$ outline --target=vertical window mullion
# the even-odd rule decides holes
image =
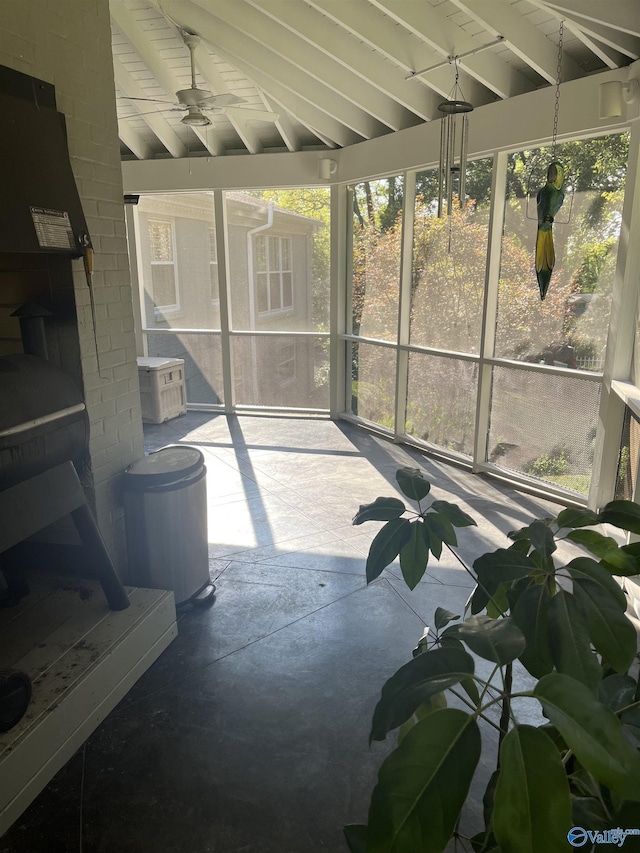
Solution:
[[[473,461],[474,471],[486,460],[490,420],[492,368],[485,360],[494,356],[498,300],[501,248],[507,184],[507,169],[508,155],[504,152],[494,153],[491,192],[482,325],[478,377],[478,383]]]
[[[231,317],[230,310],[230,299],[227,230],[226,201],[223,192],[219,190],[214,190],[214,208],[216,227],[216,244],[218,264],[222,359],[224,403],[225,412],[230,413],[235,410],[235,394],[233,378],[233,362],[230,338]]]
[[[403,347],[409,345],[410,335],[410,318],[413,252],[413,235],[414,227],[416,171],[411,171],[404,174],[403,210],[402,215],[402,239],[400,274],[396,374],[396,390],[395,433],[396,439],[405,433],[406,412],[408,387],[408,367],[409,353]]]

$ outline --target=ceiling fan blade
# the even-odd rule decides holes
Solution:
[[[219,108],[246,104],[246,100],[231,93],[225,93],[223,94],[214,94],[209,97],[202,99],[199,103],[200,108],[206,109]]]
[[[119,96],[126,100],[139,101],[145,101],[149,102],[169,104],[175,107],[175,101],[167,101],[160,99],[139,97],[123,96]]]
[[[154,110],[147,112],[142,113],[138,112],[137,113],[124,116],[117,116],[118,121],[131,119],[138,118],[146,116],[151,115],[161,116],[163,112],[172,111],[180,112],[184,112],[183,108],[179,107],[173,107],[168,110]]]
[[[279,114],[273,112],[240,106],[231,106],[223,108],[223,111],[232,115],[236,115],[244,119],[255,120],[270,122],[276,122],[279,118]]]

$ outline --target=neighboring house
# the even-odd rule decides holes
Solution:
[[[228,273],[230,301],[230,324],[232,331],[283,332],[283,336],[238,335],[232,338],[233,380],[237,404],[246,405],[315,406],[314,359],[314,339],[290,336],[291,331],[312,331],[313,289],[312,273],[313,236],[323,223],[242,192],[226,193]],[[185,358],[187,397],[190,403],[221,403],[223,385],[220,328],[218,257],[212,193],[177,193],[141,196],[137,208],[138,271],[142,294],[143,327],[147,332],[148,354]],[[152,334],[157,330],[175,329],[177,334]]]

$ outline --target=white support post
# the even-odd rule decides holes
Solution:
[[[606,351],[597,435],[588,505],[593,509],[599,508],[612,499],[614,494],[621,434],[624,414],[624,403],[612,387],[612,380],[628,381],[632,375],[640,283],[640,242],[637,237],[640,232],[640,122],[632,122],[628,164],[614,287]]]
[[[401,244],[401,258],[400,269],[397,350],[395,423],[394,432],[396,441],[400,441],[405,431],[408,383],[409,353],[406,348],[410,341],[410,320],[415,204],[416,171],[411,171],[404,174],[404,193]]]
[[[228,256],[226,201],[222,190],[214,190],[214,199],[215,230],[218,265],[219,298],[220,304],[221,339],[223,376],[224,409],[225,413],[233,413],[235,406],[235,399],[233,377],[233,357],[230,338],[231,317],[230,306],[230,290]]]
[[[139,230],[137,206],[125,203],[124,207],[127,236],[132,293],[132,304],[137,355],[146,357],[148,353],[148,346],[147,335],[143,333],[144,303],[144,289],[141,285],[142,277],[140,273],[141,255],[139,248]]]
[[[348,204],[352,197],[351,191],[343,186],[332,186],[331,191],[330,282],[330,416],[333,420],[345,409],[346,393],[346,343],[342,336],[347,332],[347,292],[348,270],[350,266],[348,247],[348,236],[352,230],[350,224],[352,217]]]
[[[488,437],[490,422],[492,365],[486,361],[494,356],[501,248],[506,193],[507,155],[504,151],[494,154],[491,193],[491,200],[488,235],[483,315],[481,335],[473,463],[473,470],[477,472],[482,464],[486,462]]]

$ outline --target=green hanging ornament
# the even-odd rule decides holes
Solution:
[[[552,271],[555,264],[555,255],[552,226],[556,215],[563,203],[565,195],[562,189],[564,181],[565,171],[564,166],[558,161],[553,161],[547,169],[547,181],[544,187],[540,189],[537,195],[537,213],[538,223],[535,256],[536,275],[540,292],[541,301],[545,298],[549,285]]]

